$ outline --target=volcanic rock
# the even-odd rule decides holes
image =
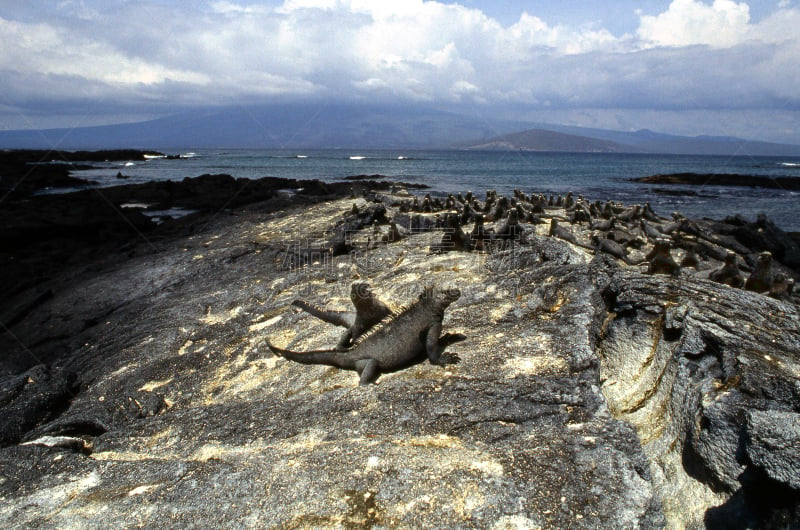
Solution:
[[[546,225],[520,224],[520,244],[490,252],[429,252],[443,237],[433,220],[401,239],[382,242],[373,231],[388,219],[408,228],[414,216],[398,215],[398,197],[325,200],[296,193],[293,199],[276,197],[205,218],[191,230],[145,239],[124,256],[92,270],[64,270],[48,296],[37,297],[41,284],[19,290],[7,299],[16,309],[14,323],[4,324],[0,412],[10,433],[0,451],[0,523],[4,526],[174,527],[178,526],[456,528],[644,528],[749,525],[777,528],[798,525],[796,416],[800,413],[800,313],[795,299],[781,300],[711,282],[693,269],[673,276],[643,274],[645,266],[632,266],[548,235]],[[290,306],[297,297],[320,307],[349,311],[351,282],[368,281],[378,298],[398,306],[414,300],[426,284],[460,288],[462,295],[444,314],[444,331],[468,336],[449,348],[462,362],[444,367],[423,363],[380,377],[378,384],[361,387],[353,373],[325,366],[303,365],[271,356],[265,340],[302,352],[334,346],[341,330]],[[348,252],[302,263],[291,259],[294,249],[333,239],[346,226]],[[33,369],[67,376],[53,387],[53,404],[45,415],[28,388]],[[236,179],[209,179],[235,193]],[[582,227],[576,237],[587,242],[589,228]]]

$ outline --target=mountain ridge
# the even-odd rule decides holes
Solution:
[[[75,149],[103,149],[126,148],[155,149],[208,148],[282,148],[469,149],[709,155],[800,156],[800,146],[749,140],[725,136],[679,136],[643,129],[636,131],[620,131],[461,114],[440,109],[348,104],[295,104],[246,107],[242,106],[195,110],[143,122],[99,126],[55,129],[0,131],[0,149],[42,148]]]
[[[614,147],[602,152],[618,152],[652,154],[715,155],[742,156],[800,156],[800,146],[796,145],[749,140],[730,136],[712,136],[708,135],[684,136],[661,133],[647,129],[642,129],[635,131],[620,131],[561,125],[536,123],[535,128],[470,144],[466,148],[479,148],[483,144],[495,142],[504,142],[508,144],[508,148],[516,150],[539,150],[534,146],[529,145],[522,141],[512,141],[524,138],[526,132],[533,130],[543,130],[561,133],[571,136],[611,142]]]
[[[640,152],[631,146],[607,140],[563,133],[549,130],[536,128],[491,138],[483,143],[464,146],[470,150],[520,150],[524,151],[569,152],[616,153],[635,152]]]

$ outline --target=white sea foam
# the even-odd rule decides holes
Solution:
[[[144,211],[143,214],[155,220],[156,224],[160,224],[162,222],[161,217],[169,217],[175,219],[183,217],[197,212],[197,210],[175,207],[177,208],[172,208],[163,210],[151,211]]]

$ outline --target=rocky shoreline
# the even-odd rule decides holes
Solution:
[[[3,297],[0,379],[0,520],[3,526],[215,526],[297,528],[453,528],[742,527],[785,528],[800,525],[797,471],[800,461],[800,308],[792,286],[800,270],[800,248],[766,218],[711,221],[658,217],[645,205],[594,204],[577,197],[546,198],[534,195],[435,198],[411,195],[390,183],[371,180],[331,184],[273,179],[250,181],[219,175],[161,183],[4,202]],[[298,364],[272,356],[264,341],[302,351],[334,346],[342,330],[290,307],[295,298],[332,310],[351,311],[350,284],[367,281],[378,298],[395,306],[411,302],[427,284],[460,288],[461,296],[444,313],[443,331],[467,336],[447,349],[462,361],[441,367],[424,362],[380,377],[377,384],[360,386],[353,372]],[[145,214],[174,208],[195,211],[178,219]],[[739,271],[741,288],[725,283],[724,267]],[[769,252],[769,286],[751,280],[764,277]]]
[[[800,190],[800,177],[785,176],[771,177],[759,175],[724,174],[714,173],[710,174],[692,173],[677,173],[673,174],[659,174],[633,179],[631,181],[650,184],[669,184],[719,186],[754,187],[789,190]]]
[[[188,235],[206,224],[212,216],[231,215],[234,209],[257,202],[264,211],[277,210],[292,205],[301,205],[348,196],[366,189],[390,189],[387,182],[328,183],[266,177],[258,180],[236,179],[229,175],[203,175],[178,182],[167,181],[123,185],[99,189],[89,181],[71,177],[68,171],[89,166],[75,165],[73,161],[143,160],[145,156],[168,156],[154,151],[122,150],[90,152],[10,151],[0,155],[0,191],[4,192],[0,220],[0,295],[8,299],[37,286],[43,294],[51,290],[44,285],[58,280],[64,268],[102,267],[104,263],[119,262],[152,248],[153,242]],[[77,192],[40,195],[35,193],[46,189],[85,187]],[[6,308],[0,315],[6,321],[18,319]]]
[[[124,150],[85,151],[35,150],[0,150],[0,198],[16,200],[23,199],[34,193],[50,188],[68,188],[89,186],[94,184],[90,181],[70,176],[71,170],[92,169],[91,162],[138,160],[145,160],[145,156],[168,156],[156,151]]]

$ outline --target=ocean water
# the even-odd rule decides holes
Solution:
[[[278,177],[335,181],[354,175],[381,175],[393,180],[428,185],[432,194],[472,191],[480,197],[490,188],[506,195],[519,188],[527,193],[562,194],[571,191],[593,200],[617,200],[627,204],[648,202],[663,216],[677,210],[690,217],[721,219],[729,215],[740,214],[751,220],[763,212],[784,230],[800,231],[800,192],[776,189],[712,186],[649,185],[632,182],[633,178],[666,173],[730,173],[769,176],[800,176],[800,157],[711,156],[513,152],[366,150],[198,150],[179,153],[188,157],[176,160],[153,159],[142,162],[112,162],[96,165],[95,169],[73,172],[74,176],[91,179],[103,186],[159,180],[178,180],[207,173],[224,173],[244,178]],[[116,178],[118,171],[130,178],[122,180]]]

